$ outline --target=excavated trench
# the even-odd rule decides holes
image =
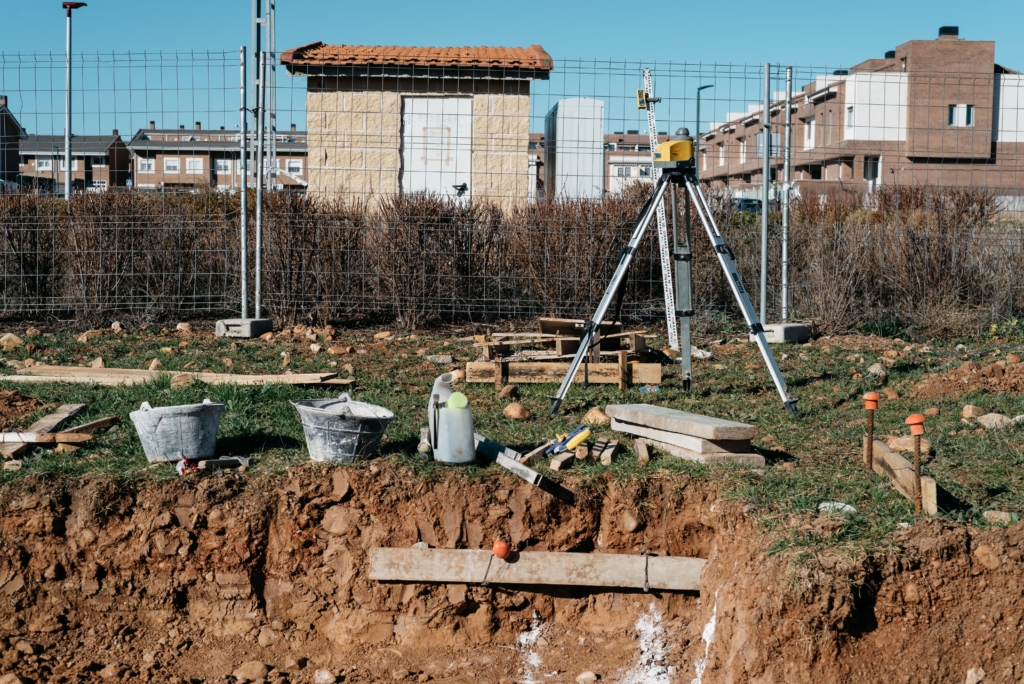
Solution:
[[[378,463],[354,468],[297,467],[282,476],[229,476],[138,484],[96,478],[72,489],[27,480],[0,490],[0,671],[12,682],[147,681],[229,681],[242,663],[260,662],[250,679],[281,682],[313,682],[317,670],[326,669],[340,681],[569,682],[588,669],[611,682],[957,682],[984,669],[987,681],[1017,681],[1024,676],[1022,640],[1021,526],[990,533],[928,521],[902,533],[891,555],[855,561],[823,554],[797,565],[784,555],[767,556],[755,524],[739,503],[721,501],[712,483],[666,472],[643,481],[569,480],[578,502],[572,508],[512,477],[471,478],[459,471],[421,476]],[[440,548],[486,548],[500,535],[521,550],[664,554],[707,558],[699,593],[611,591],[572,587],[516,587],[379,583],[366,578],[367,549],[379,546],[407,547],[421,541]]]

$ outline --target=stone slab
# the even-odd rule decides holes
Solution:
[[[713,453],[747,453],[751,452],[750,440],[709,440],[701,438],[635,424],[613,418],[610,425],[613,430],[651,439],[681,447],[700,454]]]
[[[654,440],[647,440],[650,445],[673,456],[705,464],[720,463],[731,463],[759,467],[765,465],[765,460],[762,455],[755,453],[699,453],[671,444]]]
[[[630,405],[607,405],[605,412],[609,417],[625,422],[666,431],[698,437],[709,440],[751,440],[757,435],[757,427],[752,425],[646,404],[632,404]]]

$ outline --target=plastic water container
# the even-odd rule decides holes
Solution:
[[[139,410],[129,414],[135,426],[148,461],[152,463],[177,461],[184,457],[190,459],[205,459],[214,457],[220,420],[226,405],[205,399],[201,404],[183,405],[153,408],[148,402],[143,402]]]
[[[476,458],[472,411],[464,394],[457,392],[450,395],[442,408],[437,408],[437,446],[433,453],[436,461],[448,464],[462,464],[475,462]]]
[[[359,458],[369,458],[375,454],[388,425],[395,417],[392,412],[382,407],[367,403],[351,400],[346,392],[337,399],[332,398],[292,401],[299,414],[303,427],[309,453],[312,460],[347,463]]]

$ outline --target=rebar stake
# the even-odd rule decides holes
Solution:
[[[868,425],[867,428],[867,447],[864,455],[866,466],[869,472],[873,470],[874,412],[878,409],[879,394],[875,392],[867,392],[863,397],[867,414]]]
[[[920,414],[913,414],[906,419],[905,423],[910,426],[911,433],[914,438],[914,476],[915,498],[915,514],[919,516],[922,514],[921,466],[920,442],[921,436],[924,432],[924,425],[925,417]]]

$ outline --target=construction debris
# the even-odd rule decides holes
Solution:
[[[85,404],[67,404],[59,407],[57,411],[42,418],[28,427],[25,432],[36,433],[46,433],[55,432],[67,422],[86,408]],[[0,444],[0,455],[5,459],[12,459],[31,450],[34,446],[26,443]]]

